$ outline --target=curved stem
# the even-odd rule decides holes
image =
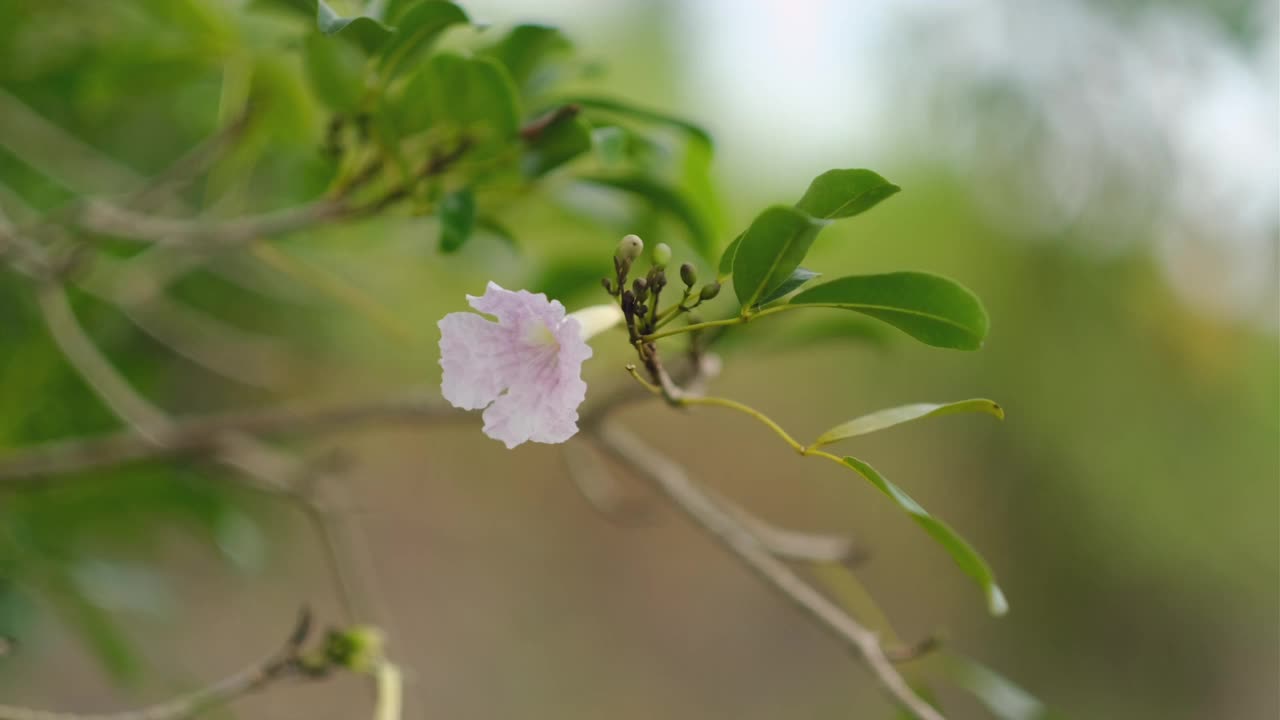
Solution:
[[[796,308],[796,306],[786,305],[780,305],[751,313],[723,319],[690,324],[686,326],[649,334],[641,337],[646,341],[651,341],[670,336],[715,327],[729,326],[743,324],[757,318],[762,317],[786,310]]]

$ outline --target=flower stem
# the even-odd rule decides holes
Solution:
[[[738,325],[743,324],[752,320],[786,310],[795,308],[798,306],[786,305],[780,305],[750,313],[745,313],[738,316],[716,320],[702,322],[659,332],[652,333],[642,336],[642,340],[649,341],[688,332],[692,332],[713,327]]]

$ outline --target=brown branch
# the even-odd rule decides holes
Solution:
[[[406,397],[327,407],[284,407],[189,418],[173,418],[169,426],[158,431],[150,438],[135,431],[127,431],[96,437],[56,441],[13,451],[0,457],[0,482],[30,481],[51,476],[85,471],[131,462],[215,452],[227,433],[240,433],[262,437],[313,435],[379,424],[415,423],[466,418],[465,414],[434,399]]]
[[[337,200],[322,200],[306,205],[226,220],[192,219],[158,217],[134,211],[98,198],[89,202],[70,220],[82,229],[99,234],[141,240],[163,245],[198,245],[206,249],[232,247],[248,244],[263,238],[284,235],[356,215],[354,207]]]
[[[680,466],[656,453],[629,432],[614,424],[605,423],[593,432],[608,451],[643,474],[678,507],[701,527],[711,534],[763,580],[801,609],[813,620],[841,640],[863,658],[881,685],[894,700],[922,720],[943,720],[942,715],[914,692],[886,655],[877,634],[856,621],[836,604],[808,583],[782,560],[772,554],[763,542],[694,483]]]
[[[183,720],[228,703],[283,680],[319,677],[302,671],[301,649],[309,633],[311,622],[310,613],[304,608],[283,646],[272,654],[218,681],[190,693],[159,704],[135,710],[101,714],[84,714],[36,710],[20,707],[0,705],[0,720]]]

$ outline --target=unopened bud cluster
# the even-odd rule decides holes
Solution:
[[[650,253],[651,265],[644,275],[631,278],[632,271],[644,253],[644,243],[637,235],[629,234],[620,239],[614,254],[614,278],[602,278],[602,285],[609,294],[617,298],[634,342],[676,317],[717,296],[720,290],[719,282],[708,283],[699,288],[696,268],[690,262],[680,265],[679,276],[685,287],[680,301],[663,310],[659,306],[662,293],[668,283],[666,269],[673,259],[673,250],[665,243],[656,244]]]

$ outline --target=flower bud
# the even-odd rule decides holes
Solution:
[[[663,268],[672,260],[672,249],[665,243],[659,243],[653,248],[652,255],[654,265],[659,268]]]
[[[615,289],[610,279],[606,278],[601,278],[601,283],[606,292],[612,295],[616,294]]]
[[[615,254],[616,258],[628,262],[633,261],[642,254],[644,247],[643,241],[636,235],[632,234],[628,234],[619,241]]]
[[[683,263],[680,268],[680,276],[686,287],[691,287],[697,283],[697,274],[695,268],[689,263]]]
[[[636,278],[632,284],[632,291],[637,301],[642,303],[648,296],[648,284],[644,278]]]
[[[719,294],[721,287],[720,282],[713,282],[701,287],[700,296],[701,301],[708,301],[714,298]]]

